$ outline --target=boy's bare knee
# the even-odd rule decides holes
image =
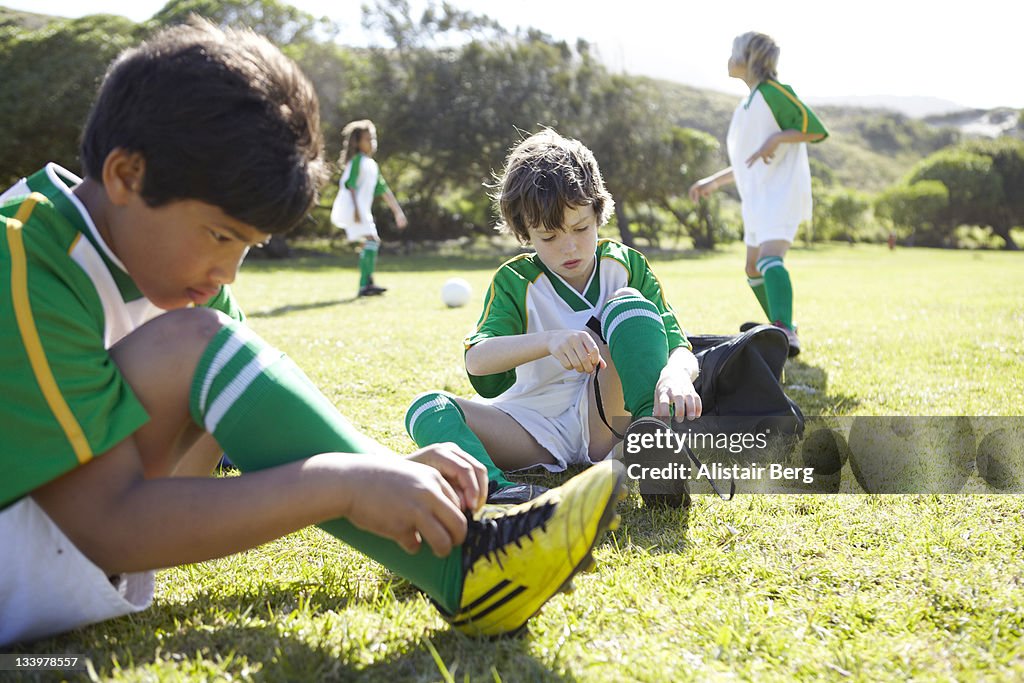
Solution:
[[[745,270],[747,278],[755,279],[761,277],[761,273],[757,270],[756,265],[750,266],[748,265]]]
[[[230,320],[227,316],[213,309],[195,308],[170,311],[146,323],[117,343],[109,352],[124,372],[132,369],[162,367],[194,367],[211,341]]]
[[[231,321],[229,317],[217,310],[206,308],[191,308],[171,311],[154,319],[138,330],[155,335],[166,335],[183,349],[205,348],[221,329]]]

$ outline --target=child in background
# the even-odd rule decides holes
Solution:
[[[382,195],[394,214],[397,226],[401,231],[409,224],[404,213],[380,172],[377,162],[372,158],[377,149],[377,137],[375,125],[369,119],[349,122],[342,131],[343,147],[339,161],[343,168],[338,194],[332,207],[331,220],[334,225],[345,230],[347,237],[350,241],[363,240],[359,261],[360,273],[358,296],[381,295],[387,289],[375,284],[373,278],[380,241],[371,211],[373,199]]]
[[[154,597],[154,570],[233,554],[314,523],[423,589],[453,626],[469,634],[491,636],[515,632],[592,560],[591,550],[605,529],[615,524],[614,501],[621,495],[623,472],[611,466],[583,474],[529,504],[474,518],[485,498],[485,468],[453,444],[437,444],[401,458],[354,429],[291,361],[247,328],[229,289],[248,250],[305,219],[326,177],[316,92],[297,66],[267,41],[248,31],[224,31],[199,20],[160,32],[115,60],[105,77],[82,136],[84,180],[52,163],[0,195],[0,547],[0,646],[47,636],[144,609]],[[237,477],[209,478],[222,450],[243,473]]]
[[[603,409],[609,416],[697,418],[701,413],[701,401],[693,386],[698,363],[658,280],[642,253],[609,239],[598,239],[598,231],[612,214],[614,203],[606,189],[593,153],[582,144],[548,129],[523,140],[510,154],[495,198],[502,230],[537,250],[508,260],[494,275],[476,331],[465,340],[465,366],[479,397],[468,400],[433,391],[417,397],[407,412],[406,429],[418,445],[450,439],[487,466],[491,503],[516,503],[536,495],[536,487],[512,484],[503,473],[539,465],[552,472],[605,460],[621,438],[600,415],[597,392],[598,380]],[[645,502],[673,505],[685,504],[684,497],[650,497]]]
[[[736,108],[727,134],[727,149],[731,166],[694,183],[689,190],[689,197],[695,202],[727,184],[735,182],[740,193],[745,242],[747,246],[746,269],[749,284],[769,321],[785,331],[789,340],[791,358],[800,352],[800,344],[793,318],[793,289],[784,258],[795,237],[799,224],[812,216],[811,178],[806,143],[823,141],[829,134],[813,111],[800,101],[791,87],[777,82],[777,65],[780,49],[768,35],[749,31],[735,38],[728,66],[728,76],[742,80],[750,87],[750,94]]]

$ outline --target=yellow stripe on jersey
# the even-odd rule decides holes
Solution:
[[[27,263],[22,234],[22,227],[29,219],[36,205],[47,200],[44,195],[33,191],[22,203],[14,218],[7,221],[6,234],[11,255],[11,294],[18,327],[36,379],[48,405],[61,426],[79,462],[84,463],[92,458],[93,454],[82,429],[60,391],[46,357],[32,313],[28,292],[27,273]]]
[[[797,106],[802,115],[802,120],[801,133],[807,133],[809,120],[806,108],[802,103],[802,102],[787,91],[782,85],[775,81],[771,80],[767,80],[766,83],[776,89]]]
[[[71,255],[82,237],[82,233],[78,232],[72,242],[67,251],[68,254]]]

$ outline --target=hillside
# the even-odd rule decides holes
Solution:
[[[0,6],[0,28],[11,26],[21,27],[31,30],[38,29],[59,18],[49,15],[39,14],[12,9]]]

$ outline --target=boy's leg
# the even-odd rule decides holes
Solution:
[[[759,248],[747,245],[746,250],[746,262],[745,269],[747,277],[747,281],[758,302],[765,314],[768,321],[773,322],[764,279],[757,267],[757,262],[759,254]]]
[[[621,383],[625,407],[633,418],[654,415],[654,390],[661,372],[667,363],[669,352],[666,332],[660,313],[655,305],[642,296],[638,291],[630,288],[623,288],[615,293],[607,302],[601,314],[601,328]]]
[[[617,291],[607,302],[601,315],[601,328],[620,381],[624,406],[634,420],[628,430],[662,430],[666,428],[660,419],[654,418],[655,389],[662,370],[668,362],[669,353],[667,335],[661,315],[656,306],[631,287]],[[689,493],[685,480],[653,481],[641,482],[641,496],[646,506],[675,507],[689,506]],[[646,453],[648,458],[660,458],[667,454],[656,449]],[[650,462],[660,464],[661,460]]]
[[[359,263],[360,271],[360,279],[359,284],[360,290],[370,286],[375,268],[380,243],[368,237],[364,242],[360,257]]]
[[[770,314],[770,321],[781,323],[789,330],[793,330],[793,292],[790,276],[784,264],[784,257],[791,243],[781,240],[771,240],[760,245],[757,263],[757,269],[764,279]]]
[[[383,447],[355,431],[293,363],[245,327],[209,310],[174,311],[139,329],[111,352],[152,419],[134,435],[148,472],[154,476],[174,471],[196,428],[188,426],[190,415],[215,437],[242,471],[265,469],[323,452],[377,452]],[[411,556],[394,542],[361,530],[342,518],[321,524],[324,529],[395,571],[431,596],[455,625],[472,634],[495,635],[517,629],[584,567],[600,534],[615,523],[614,502],[621,496],[622,472],[609,467],[581,475],[529,504],[517,506],[481,522],[470,520],[466,543],[444,558],[437,558],[426,548]]]
[[[514,485],[504,475],[504,471],[511,471],[542,463],[555,463],[554,458],[543,448],[511,417],[497,408],[454,397],[442,392],[427,392],[416,397],[406,412],[405,424],[407,432],[416,444],[422,447],[436,443],[453,442],[487,467],[488,479],[500,488]]]

